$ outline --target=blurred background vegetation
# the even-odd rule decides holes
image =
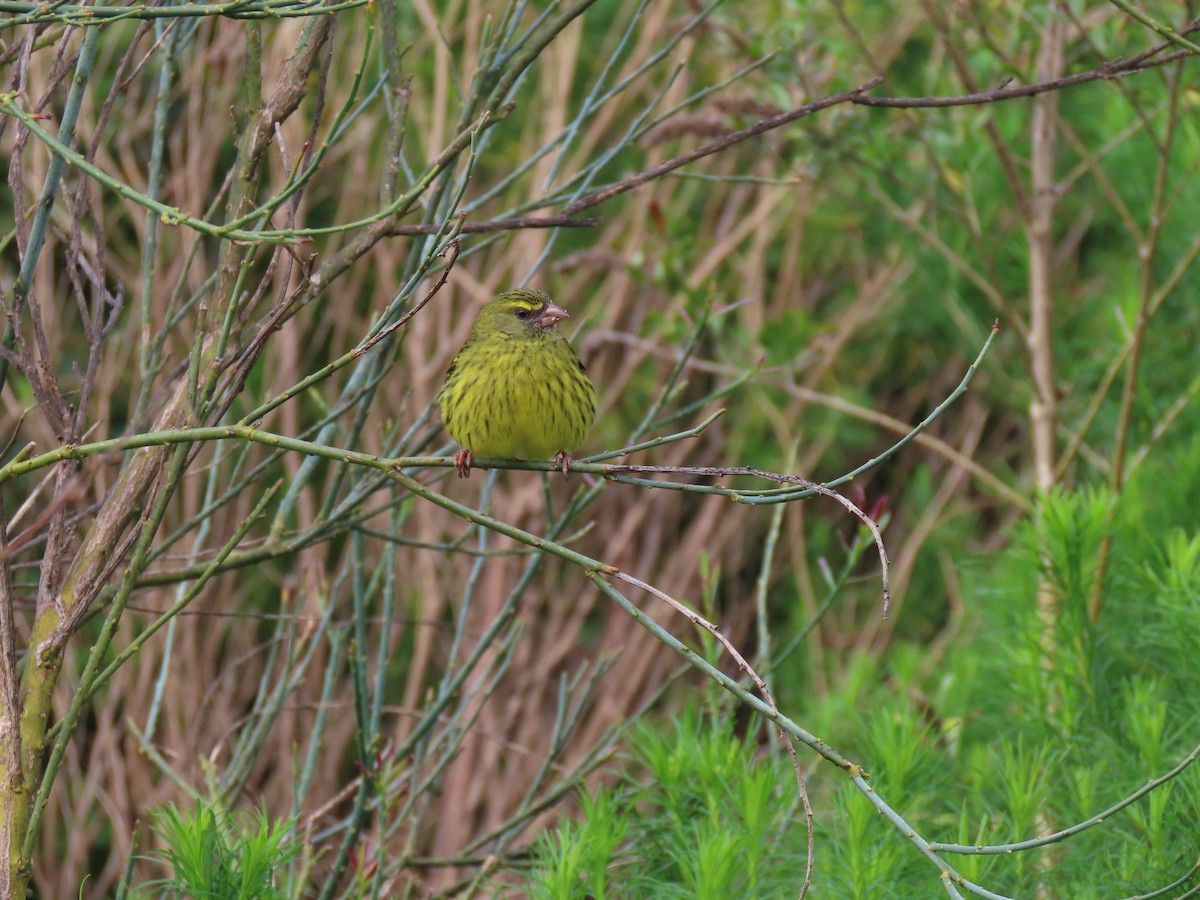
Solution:
[[[1195,759],[1200,596],[1200,312],[1196,292],[1199,68],[1187,39],[1194,3],[785,0],[552,3],[239,0],[222,8],[3,3],[0,147],[11,199],[0,205],[0,273],[7,316],[1,469],[6,889],[41,896],[285,896],[792,897],[806,881],[806,820],[786,752],[764,721],[611,603],[576,564],[535,552],[343,454],[447,455],[431,404],[481,301],[527,281],[561,302],[601,398],[597,423],[580,457],[687,430],[726,409],[708,428],[628,458],[662,466],[749,466],[828,482],[886,451],[952,394],[998,321],[1000,330],[967,391],[910,444],[842,489],[886,527],[893,608],[882,618],[878,560],[860,523],[828,498],[760,506],[706,493],[506,471],[458,482],[424,463],[403,471],[451,500],[633,574],[707,615],[769,682],[780,711],[872,774],[873,788],[925,841],[992,846],[1071,829],[1172,772],[1138,801],[1062,841],[1015,853],[942,853],[969,885],[957,887],[838,770],[798,745],[815,816],[814,897],[959,896],[1108,898],[1195,890],[1200,781],[1183,763]],[[165,439],[12,468],[55,448],[144,433],[239,423],[334,450],[323,458],[261,442]],[[653,167],[747,127],[878,78],[863,97],[960,99],[886,106],[844,101],[661,173]],[[714,666],[742,677],[714,639],[647,593],[630,598]],[[654,177],[592,205],[595,192],[642,172]],[[762,481],[675,477],[696,484],[761,489]],[[364,344],[432,297],[392,335]],[[1157,34],[1133,13],[1178,30]]]

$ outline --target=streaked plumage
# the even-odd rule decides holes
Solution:
[[[541,291],[521,289],[501,293],[479,312],[466,342],[451,364],[439,400],[444,426],[462,448],[455,456],[459,477],[469,477],[472,457],[545,459],[553,456],[566,475],[571,451],[582,442],[594,419],[596,393],[574,348],[553,326],[568,314]]]

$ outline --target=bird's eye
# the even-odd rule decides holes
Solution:
[[[532,314],[532,310],[525,308],[518,308],[516,312],[517,317],[523,320],[529,319]]]

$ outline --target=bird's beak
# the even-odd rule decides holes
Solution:
[[[553,327],[557,322],[570,317],[566,310],[551,302],[548,302],[542,311],[537,321],[540,326],[544,328]]]

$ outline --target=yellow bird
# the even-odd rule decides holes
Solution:
[[[571,460],[570,452],[582,442],[595,418],[595,390],[574,348],[554,327],[569,314],[540,290],[520,289],[503,292],[480,310],[468,338],[452,362],[439,398],[444,426],[461,448],[454,456],[458,477],[469,478],[473,457],[545,459],[552,456],[566,477]]]

